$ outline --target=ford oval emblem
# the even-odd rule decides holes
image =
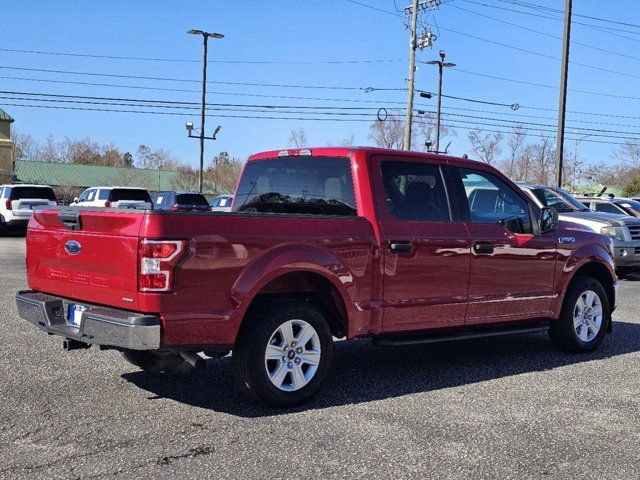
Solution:
[[[65,243],[65,250],[71,255],[75,255],[79,253],[81,250],[81,244],[74,240],[72,240]]]

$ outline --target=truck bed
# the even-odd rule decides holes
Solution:
[[[246,306],[261,288],[295,269],[334,279],[336,286],[344,295],[346,307],[354,312],[355,317],[362,316],[359,305],[371,301],[375,242],[371,224],[365,218],[310,215],[290,215],[208,212],[204,213],[125,210],[106,208],[56,207],[34,211],[27,235],[27,275],[30,289],[83,302],[145,313],[160,315],[163,326],[163,345],[182,345],[232,344],[235,339],[236,329]],[[138,248],[141,239],[186,240],[187,252],[176,267],[174,290],[168,293],[142,292],[138,289],[139,262]],[[363,327],[356,322],[353,328]],[[297,258],[293,266],[290,258]]]

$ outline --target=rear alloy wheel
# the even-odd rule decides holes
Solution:
[[[602,343],[610,317],[610,309],[606,293],[601,283],[594,278],[578,276],[573,280],[566,293],[560,318],[552,323],[550,329],[550,336],[555,345],[563,350],[571,352],[588,352],[594,350]]]
[[[320,339],[315,329],[306,321],[299,319],[293,319],[286,322],[276,328],[268,342],[264,356],[267,373],[272,384],[280,390],[291,392],[299,390],[305,386],[312,380],[318,369],[322,352]]]
[[[307,302],[295,300],[267,301],[253,308],[235,343],[232,358],[235,375],[241,389],[246,393],[250,394],[271,405],[281,407],[291,407],[309,400],[321,387],[332,359],[333,343],[331,331],[328,324],[320,310]]]

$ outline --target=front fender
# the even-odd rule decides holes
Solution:
[[[617,284],[617,277],[615,273],[615,267],[611,251],[605,245],[598,243],[586,243],[574,249],[566,248],[562,245],[558,245],[558,265],[556,269],[556,278],[555,283],[554,296],[551,307],[551,318],[555,319],[559,318],[564,298],[568,287],[575,276],[582,269],[588,265],[593,263],[598,264],[597,268],[608,273],[613,284]]]

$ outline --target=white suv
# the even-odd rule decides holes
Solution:
[[[75,198],[70,206],[97,207],[127,208],[132,209],[152,209],[152,202],[149,194],[146,189],[127,187],[93,187],[85,190],[79,198]]]
[[[13,184],[11,185],[0,185],[0,234],[11,227],[26,227],[31,216],[33,208],[40,206],[53,206],[57,205],[56,195],[50,186],[42,185]]]

